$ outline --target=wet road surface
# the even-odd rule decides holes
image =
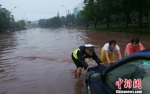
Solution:
[[[126,44],[134,37],[138,37],[146,48],[150,48],[149,42],[150,38],[149,35],[134,34],[130,34],[111,32],[86,31],[82,30],[60,28],[62,29],[46,29],[36,28],[38,29],[33,29],[21,31],[5,33],[0,34],[0,94],[85,94],[85,85],[84,80],[86,71],[84,69],[81,76],[82,82],[77,82],[74,78],[74,73],[71,72],[76,68],[74,64],[71,59],[71,53],[78,47],[85,44],[90,43],[96,45],[95,50],[99,57],[101,47],[107,42],[112,39],[116,40],[118,45],[120,46],[122,55],[123,55]],[[91,60],[88,60],[88,64],[96,66],[95,62]]]

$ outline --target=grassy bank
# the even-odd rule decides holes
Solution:
[[[146,21],[142,23],[142,28],[140,29],[138,29],[138,24],[134,24],[130,23],[128,27],[128,29],[125,24],[126,23],[114,23],[116,24],[112,23],[111,23],[109,28],[107,28],[106,24],[98,25],[97,24],[97,28],[93,28],[95,27],[93,25],[89,26],[89,28],[87,29],[92,30],[105,31],[120,32],[124,32],[135,33],[150,34],[150,20],[148,21]]]

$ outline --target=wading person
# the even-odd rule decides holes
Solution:
[[[133,38],[131,41],[131,43],[128,43],[126,46],[125,52],[125,56],[127,56],[137,52],[141,51],[145,49],[143,45],[140,43],[138,38]]]
[[[109,43],[107,43],[102,47],[101,52],[101,59],[103,63],[105,66],[109,66],[111,62],[112,63],[116,61],[114,60],[115,58],[114,59],[115,53],[116,51],[118,54],[119,61],[121,58],[122,58],[119,46],[117,45],[115,40],[110,40]]]
[[[75,71],[75,73],[77,80],[81,80],[80,79],[81,72],[83,67],[85,70],[91,67],[92,66],[88,66],[88,65],[85,61],[86,58],[91,58],[96,61],[99,66],[101,62],[101,61],[95,53],[94,49],[94,45],[90,44],[86,44],[88,45],[81,46],[72,53],[72,59],[74,62],[77,68]]]

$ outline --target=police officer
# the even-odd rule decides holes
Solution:
[[[85,61],[85,58],[91,58],[96,61],[99,66],[101,62],[102,64],[102,62],[95,53],[94,49],[94,45],[90,44],[86,44],[88,45],[81,46],[72,53],[72,59],[74,62],[77,68],[75,71],[77,80],[80,80],[81,71],[84,66],[84,68],[85,70],[89,68],[91,67],[89,66],[88,65]]]

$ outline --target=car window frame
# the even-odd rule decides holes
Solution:
[[[102,75],[103,79],[102,77],[103,82],[107,87],[108,89],[109,87],[109,91],[110,89],[112,93],[115,94],[116,94],[114,90],[112,88],[107,82],[106,80],[107,74],[111,71],[112,71],[120,66],[121,66],[128,63],[133,61],[136,60],[149,60],[150,62],[150,57],[149,56],[145,57],[141,56],[130,56],[132,57],[128,57],[121,60],[117,62],[115,62],[117,63],[113,65],[108,68],[102,72],[103,76]],[[115,84],[115,83],[114,82],[114,84]]]

